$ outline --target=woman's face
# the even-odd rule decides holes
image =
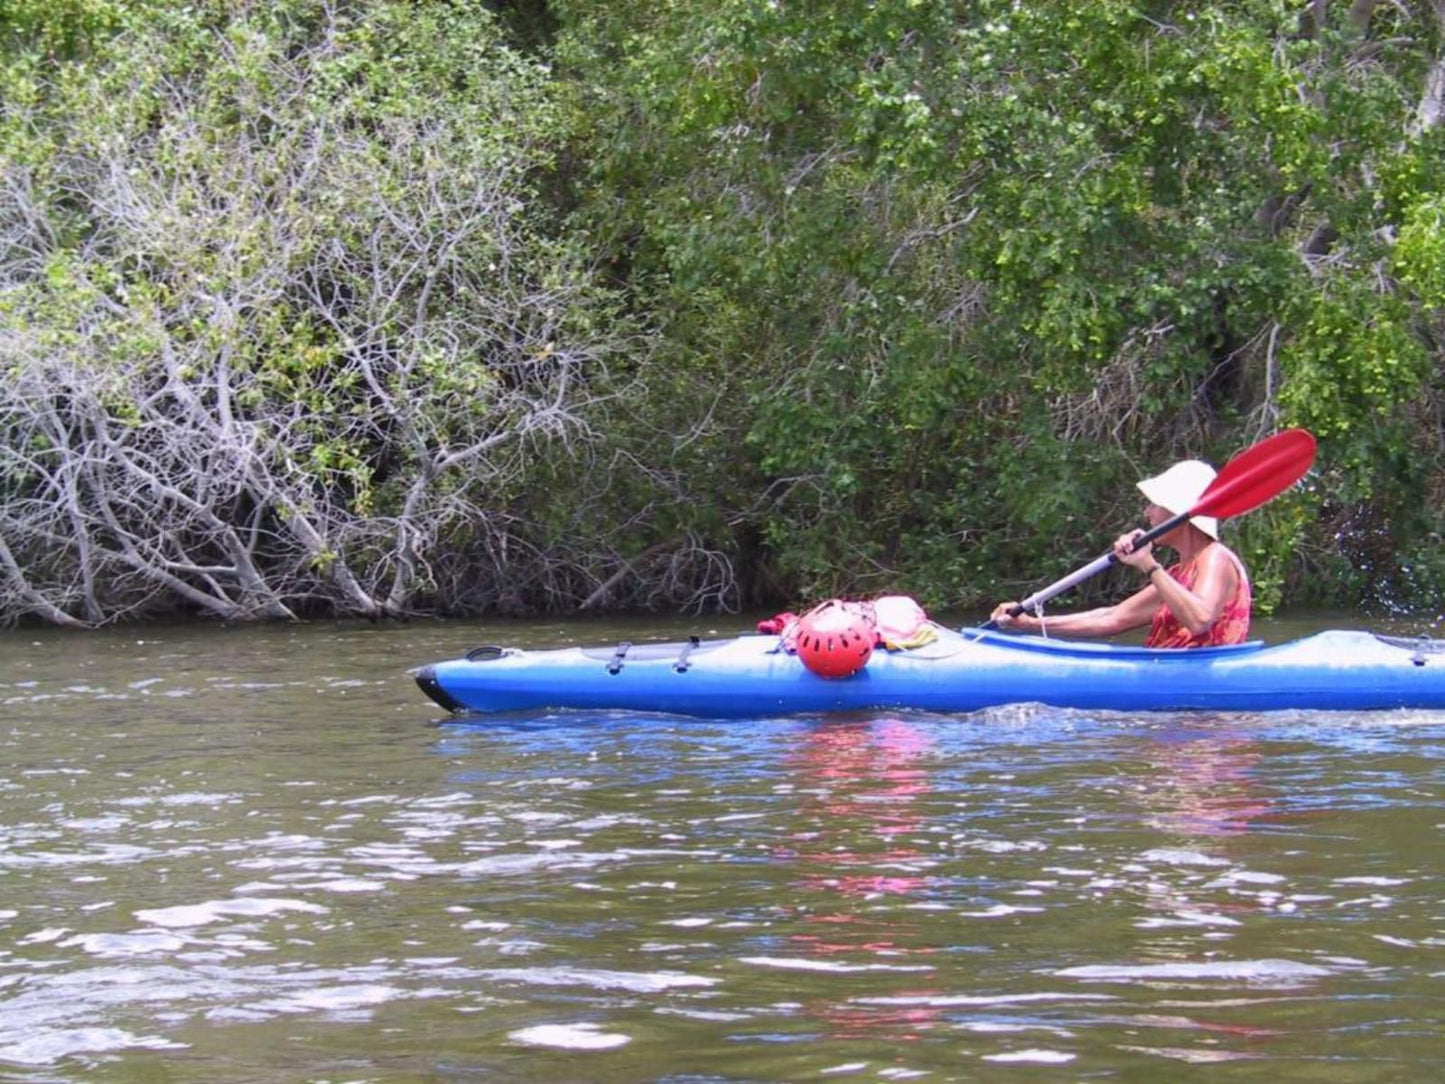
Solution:
[[[1151,502],[1146,501],[1144,512],[1145,519],[1151,529],[1156,527],[1174,517],[1174,513]],[[1155,543],[1169,546],[1174,545],[1175,533],[1181,528],[1177,527],[1160,536]]]
[[[1151,528],[1156,527],[1172,517],[1172,513],[1152,502],[1145,501],[1144,513],[1145,518]]]

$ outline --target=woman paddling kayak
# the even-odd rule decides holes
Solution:
[[[1240,643],[1247,638],[1251,608],[1251,592],[1247,573],[1239,557],[1218,541],[1218,521],[1212,516],[1195,516],[1157,539],[1177,552],[1179,560],[1167,568],[1156,559],[1151,542],[1131,551],[1142,530],[1131,531],[1115,540],[1113,551],[1118,561],[1138,570],[1148,581],[1145,586],[1117,604],[1087,611],[1043,617],[1013,612],[1021,604],[1013,601],[998,604],[991,616],[998,628],[1073,636],[1110,636],[1148,625],[1150,630],[1144,646],[1163,648],[1213,646]],[[1202,461],[1187,460],[1137,484],[1148,502],[1144,513],[1152,528],[1196,506],[1217,473]]]

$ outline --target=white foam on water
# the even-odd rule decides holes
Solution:
[[[1038,913],[1044,912],[1044,908],[1040,907],[995,904],[984,910],[978,911],[961,911],[957,913],[962,917],[992,918],[1003,917],[1015,914]]]
[[[1173,848],[1156,848],[1143,853],[1140,858],[1146,861],[1176,866],[1199,867],[1224,867],[1230,865],[1228,860],[1204,854],[1200,852]]]
[[[186,947],[187,939],[159,930],[143,930],[126,933],[108,933],[77,935],[59,943],[64,947],[78,947],[87,953],[103,959],[127,958],[155,953],[175,953]]]
[[[167,1050],[185,1049],[186,1045],[154,1036],[141,1036],[116,1028],[46,1029],[19,1042],[0,1045],[0,1061],[33,1066],[49,1065],[76,1054],[97,1054],[132,1049]]]
[[[246,1008],[260,1012],[291,1014],[312,1012],[333,1013],[350,1013],[360,1010],[366,1010],[404,996],[404,992],[396,987],[378,984],[350,984],[346,985],[320,986],[298,991],[279,997],[249,1004]]]
[[[147,909],[134,912],[134,917],[143,922],[168,928],[187,928],[212,923],[233,916],[249,918],[265,918],[287,912],[297,912],[313,914],[328,914],[328,909],[319,905],[291,899],[246,897],[212,901],[191,905],[183,905],[158,909]]]
[[[1208,1050],[1172,1047],[1149,1047],[1130,1045],[1122,1045],[1120,1049],[1133,1052],[1169,1058],[1192,1064],[1204,1065],[1262,1058],[1261,1054],[1212,1049]]]
[[[1280,875],[1257,871],[1243,870],[1233,870],[1205,884],[1205,888],[1232,887],[1237,884],[1253,884],[1272,885],[1284,882],[1286,878]]]
[[[104,816],[88,818],[78,818],[60,821],[61,826],[75,831],[90,832],[116,831],[130,824],[130,818],[114,814]]]
[[[1237,961],[1214,961],[1198,963],[1174,963],[1143,965],[1086,965],[1053,972],[1055,976],[1093,981],[1231,981],[1255,984],[1294,984],[1305,980],[1325,977],[1335,973],[1328,968],[1282,959],[1260,959]]]
[[[237,886],[232,890],[236,893],[268,892],[285,891],[284,886],[274,881],[250,881]]]
[[[498,954],[504,956],[524,956],[549,947],[545,942],[523,939],[516,939],[505,941],[493,938],[483,938],[473,943],[478,947],[495,948]]]
[[[1096,994],[1081,994],[1069,992],[1038,992],[1029,994],[969,995],[934,995],[858,997],[849,999],[851,1003],[886,1006],[911,1006],[943,1008],[964,1006],[993,1007],[1049,1001],[1113,1001],[1118,1000],[1114,995]]]
[[[1394,897],[1377,893],[1368,896],[1339,901],[1334,905],[1339,908],[1348,907],[1364,906],[1374,909],[1383,909],[1389,907],[1395,902]]]
[[[470,805],[478,799],[466,791],[453,791],[449,793],[439,793],[439,795],[425,796],[421,798],[412,798],[407,804],[416,809],[428,809],[443,808],[450,805]]]
[[[569,819],[565,813],[537,810],[527,810],[512,814],[512,819],[525,823],[544,824],[555,824],[564,822]],[[549,781],[565,786],[572,781],[563,779],[561,780]]]
[[[809,971],[835,973],[880,972],[932,972],[936,968],[927,965],[847,964],[842,962],[801,958],[757,957],[742,957],[739,962],[753,965],[788,970]]]
[[[527,874],[546,869],[589,869],[610,861],[621,861],[625,856],[616,852],[555,852],[544,851],[536,853],[495,855],[458,865],[454,869],[459,876],[502,876]]]
[[[53,852],[35,851],[25,854],[6,854],[5,865],[8,869],[34,867],[60,867],[82,865],[116,865],[133,863],[151,857],[158,852],[150,848],[130,845],[104,844],[91,851],[79,852]]]
[[[1062,1064],[1075,1060],[1075,1054],[1045,1049],[1028,1049],[982,1056],[984,1061],[1001,1063]]]
[[[1134,924],[1137,928],[1148,929],[1178,927],[1238,927],[1242,925],[1240,921],[1224,916],[1212,913],[1192,910],[1178,910],[1169,917],[1156,916],[1137,920]]]
[[[223,793],[187,792],[161,796],[152,800],[165,807],[174,807],[192,805],[211,807],[222,804],[237,803],[244,800],[244,796],[239,794]]]
[[[71,931],[67,928],[60,927],[56,928],[48,928],[37,931],[17,940],[16,945],[25,945],[44,944],[57,941]]]
[[[508,1036],[513,1041],[529,1045],[553,1047],[570,1050],[602,1050],[615,1049],[631,1041],[629,1036],[618,1033],[602,1032],[596,1024],[555,1024],[537,1025],[512,1031]]]
[[[308,889],[320,890],[338,893],[366,893],[384,891],[387,886],[384,882],[355,878],[341,878],[332,880],[313,883],[302,886]]]
[[[1075,1033],[1065,1028],[1039,1024],[1020,1024],[989,1020],[964,1022],[956,1025],[959,1030],[983,1034],[1011,1034],[1027,1032],[1042,1032],[1064,1038],[1073,1038]]]
[[[528,985],[557,986],[577,985],[596,989],[623,990],[639,993],[651,993],[680,988],[711,987],[721,980],[677,972],[627,972],[598,969],[555,967],[543,968],[490,969],[477,972],[480,977],[500,981],[512,981]]]
[[[744,1012],[717,1010],[708,1010],[685,1008],[661,1007],[655,1010],[660,1015],[670,1015],[710,1022],[735,1022],[751,1019],[750,1014]]]
[[[1011,841],[991,839],[966,839],[955,841],[955,847],[982,851],[986,853],[1003,854],[1021,852],[1025,853],[1043,851],[1047,849],[1047,844],[1037,841]]]

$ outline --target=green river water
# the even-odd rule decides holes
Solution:
[[[1308,1081],[1318,1084],[1439,1080],[1445,1060],[1444,712],[1133,715],[1021,706],[953,717],[899,714],[716,722],[623,714],[552,714],[483,722],[442,721],[406,671],[488,641],[530,646],[733,633],[745,620],[479,626],[445,623],[0,632],[0,1081],[503,1081],[656,1082],[833,1081]],[[1315,619],[1259,625],[1270,641],[1348,620]]]

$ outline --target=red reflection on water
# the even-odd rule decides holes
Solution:
[[[1165,832],[1192,837],[1215,837],[1242,833],[1274,813],[1268,796],[1260,791],[1256,774],[1261,755],[1259,745],[1250,739],[1234,736],[1200,738],[1179,742],[1152,742],[1146,753],[1151,777],[1146,793],[1151,823]]]
[[[931,789],[925,758],[933,744],[927,734],[899,719],[828,723],[809,731],[798,745],[794,761],[802,827],[793,834],[793,856],[803,871],[797,886],[799,900],[809,904],[799,917],[818,932],[792,934],[788,941],[805,954],[848,968],[919,967],[940,948],[920,941],[919,926],[897,907],[880,906],[880,902],[921,895],[933,881],[920,867],[930,862],[916,842],[926,817],[920,808]],[[877,1037],[882,1032],[893,1040],[917,1038],[939,1018],[941,1010],[924,1005],[884,1006],[829,999],[812,1007],[813,1014],[833,1026],[833,1038]],[[861,975],[845,972],[843,977],[851,989],[888,984],[887,972],[866,971]],[[913,998],[939,997],[941,990],[889,989],[892,995]]]
[[[820,886],[851,895],[908,894],[927,884],[927,878],[906,868],[917,864],[921,852],[904,837],[918,831],[921,821],[915,802],[930,791],[926,769],[916,762],[931,746],[927,736],[901,720],[889,719],[870,722],[826,725],[810,731],[799,747],[800,788],[816,803],[800,812],[817,822],[818,830],[796,833],[800,859],[829,866],[829,872],[809,873],[804,880],[808,887]],[[865,847],[870,837],[882,844],[880,849]]]

